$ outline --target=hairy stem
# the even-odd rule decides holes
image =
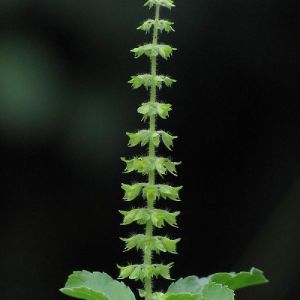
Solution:
[[[152,55],[151,60],[151,67],[152,83],[150,93],[150,103],[156,103],[157,89],[155,80],[157,73],[157,57]],[[153,45],[157,46],[158,40],[158,24],[159,20],[160,6],[156,4],[155,17],[155,21],[153,31]],[[145,300],[152,300],[152,283],[151,278],[145,278]],[[149,266],[152,262],[152,252],[149,246],[144,253],[144,264]],[[153,226],[152,221],[148,221],[146,225],[146,235],[149,240],[153,235]],[[155,132],[156,128],[156,122],[155,115],[151,115],[149,122],[151,136]],[[151,138],[149,145],[149,157],[155,159],[155,146]],[[149,172],[148,183],[151,185],[155,184],[155,170]],[[153,209],[154,205],[153,201],[147,200],[147,209]]]

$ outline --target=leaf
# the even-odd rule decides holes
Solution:
[[[174,201],[180,201],[179,198],[179,192],[183,187],[184,186],[174,187],[167,185],[160,185],[159,188],[159,192],[160,196],[164,199],[168,199],[167,198]]]
[[[171,148],[173,147],[173,143],[174,139],[178,138],[177,136],[173,136],[164,131],[159,131],[160,134],[163,142],[164,144],[167,148],[167,149],[172,150]]]
[[[178,294],[170,294],[168,293],[164,295],[162,299],[165,300],[207,300],[204,298],[199,294],[184,293]]]
[[[121,187],[125,192],[125,194],[123,198],[126,201],[131,201],[137,198],[141,192],[143,185],[144,184],[138,183],[130,185],[126,184],[122,184]]]
[[[170,21],[161,19],[161,20],[158,21],[158,26],[157,24],[158,30],[162,31],[166,31],[168,33],[174,31],[175,31],[173,27],[174,23]],[[136,29],[144,31],[147,33],[149,33],[153,26],[154,26],[155,20],[151,19],[149,19],[145,21]]]
[[[203,287],[209,283],[209,279],[207,278],[201,278],[201,279],[196,276],[187,276],[189,277],[182,278],[175,282],[170,285],[167,291],[167,293],[192,293],[196,294],[202,292]]]
[[[150,8],[151,8],[156,5],[162,6],[167,8],[170,9],[174,7],[175,7],[174,2],[174,0],[148,0],[144,5],[149,7]]]
[[[231,273],[217,273],[210,276],[210,280],[213,282],[222,284],[228,286],[229,288],[234,290],[250,286],[264,284],[268,282],[262,271],[256,268],[252,268],[249,272]]]
[[[126,286],[122,283],[112,279],[110,276],[105,273],[95,272],[92,273],[87,271],[77,271],[72,273],[68,279],[64,288],[60,289],[61,292],[69,296],[81,299],[88,300],[135,300],[135,297],[130,288]]]
[[[202,294],[206,300],[234,300],[234,291],[223,285],[212,282],[208,284],[203,287]]]

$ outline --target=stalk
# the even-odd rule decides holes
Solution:
[[[156,103],[157,89],[155,82],[155,80],[157,73],[157,58],[158,57],[154,56],[150,58],[151,66],[151,71],[152,81],[150,93],[150,103],[152,104]],[[158,25],[160,9],[160,5],[156,5],[155,12],[155,21],[153,31],[153,38],[152,42],[153,46],[157,46],[158,42]],[[152,282],[151,278],[146,278],[144,283],[145,295],[145,300],[152,300]],[[150,247],[144,248],[144,265],[151,265],[152,261],[152,251]],[[153,225],[151,220],[147,222],[146,227],[145,235],[147,240],[151,239],[153,235]],[[151,115],[149,119],[150,136],[155,132],[156,128],[156,119],[155,115]],[[155,159],[156,152],[155,150],[155,146],[152,140],[150,140],[149,145],[149,159]],[[149,185],[155,185],[155,170],[149,172],[148,179]],[[147,209],[152,210],[154,207],[154,201],[147,200]]]

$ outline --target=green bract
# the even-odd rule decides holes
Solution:
[[[160,118],[164,119],[166,119],[169,117],[169,113],[172,109],[172,104],[162,103],[153,102],[155,103],[147,102],[149,103],[144,103],[138,108],[137,112],[143,115],[143,120],[145,121],[152,116],[156,116],[157,114]]]
[[[142,146],[148,148],[145,155],[129,158],[120,158],[125,164],[125,173],[139,173],[147,178],[141,182],[122,183],[121,187],[124,193],[123,198],[125,202],[142,202],[141,207],[128,210],[120,210],[123,220],[122,225],[138,224],[142,226],[144,230],[128,237],[121,238],[125,245],[124,251],[136,250],[142,253],[142,260],[140,264],[130,264],[123,266],[119,266],[119,279],[129,279],[141,282],[143,288],[139,290],[139,296],[148,300],[234,300],[234,290],[253,285],[263,284],[268,281],[260,270],[253,268],[248,272],[234,273],[218,273],[202,278],[191,276],[177,280],[170,285],[166,292],[153,292],[153,278],[171,279],[170,271],[174,263],[159,264],[155,262],[153,255],[162,253],[177,254],[177,245],[181,239],[156,234],[156,231],[166,226],[177,227],[177,218],[180,212],[157,208],[161,201],[180,201],[179,193],[183,187],[175,186],[161,182],[165,175],[177,175],[177,167],[180,163],[162,155],[157,154],[158,150],[171,150],[177,136],[171,134],[164,130],[159,129],[156,121],[160,118],[164,120],[168,118],[172,108],[171,104],[158,101],[158,92],[163,86],[170,87],[177,81],[169,76],[158,74],[157,69],[158,60],[162,58],[166,60],[170,58],[176,49],[169,45],[158,42],[159,33],[168,32],[174,32],[173,22],[160,18],[160,8],[172,9],[175,5],[173,0],[148,0],[145,4],[149,9],[154,8],[155,12],[154,18],[144,21],[137,29],[147,33],[152,32],[152,41],[131,50],[136,59],[145,56],[150,60],[150,73],[134,75],[129,82],[133,89],[144,87],[149,93],[148,100],[140,104],[137,111],[142,117],[142,121],[148,122],[148,128],[139,130],[135,132],[127,132],[129,147]],[[131,290],[122,283],[113,279],[105,273],[81,271],[72,273],[65,286],[61,291],[65,294],[76,298],[88,300],[136,300]]]
[[[167,20],[159,20],[157,24],[157,27],[160,32],[165,31],[168,33],[173,31],[173,32],[175,31],[173,27],[174,23]],[[155,22],[155,20],[151,19],[149,19],[145,21],[136,29],[144,31],[147,33],[149,33],[154,26]]]
[[[143,86],[147,89],[154,86],[158,87],[160,89],[162,88],[163,84],[168,87],[169,87],[173,86],[171,85],[177,81],[165,75],[158,75],[154,77],[150,74],[142,74],[138,75],[132,76],[130,81],[127,82],[131,84],[133,89],[136,89],[142,86]]]
[[[173,51],[178,50],[175,48],[170,47],[172,46],[161,44],[159,45],[147,44],[146,45],[140,46],[131,50],[135,55],[135,58],[138,58],[142,56],[143,55],[150,57],[158,56],[159,55],[165,59],[167,59],[172,55]]]
[[[126,164],[125,173],[130,173],[134,171],[141,174],[145,175],[149,175],[152,172],[156,172],[160,175],[163,176],[169,173],[175,176],[177,175],[176,168],[177,165],[180,165],[180,162],[174,162],[169,159],[170,158],[160,157],[154,157],[148,156],[146,157],[136,157],[132,159],[128,159],[122,158],[122,159]]]
[[[147,7],[152,8],[154,6],[161,6],[171,9],[173,7],[175,7],[174,2],[174,0],[148,0],[145,4],[145,6],[149,6]]]
[[[128,146],[131,147],[137,146],[139,143],[141,146],[145,146],[146,144],[153,143],[157,148],[159,145],[161,140],[168,149],[170,150],[173,145],[173,140],[177,138],[177,136],[173,136],[170,134],[166,132],[161,130],[152,132],[149,130],[141,130],[135,133],[127,133],[127,134],[129,138]]]
[[[147,265],[143,264],[137,265],[129,265],[124,267],[122,266],[118,266],[120,270],[120,273],[119,278],[122,279],[128,278],[133,280],[138,281],[138,280],[143,281],[147,278],[158,277],[160,276],[166,279],[171,279],[170,276],[170,268],[172,267],[173,263],[171,263],[167,265],[159,264],[155,264]]]

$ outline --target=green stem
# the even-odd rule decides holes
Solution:
[[[153,56],[151,59],[151,67],[152,83],[150,93],[150,103],[156,103],[157,91],[156,83],[155,81],[157,73],[157,56]],[[155,47],[158,43],[158,24],[159,20],[160,6],[156,4],[155,19],[153,31],[153,44]],[[152,283],[151,278],[145,278],[145,300],[152,300]],[[150,265],[152,262],[152,252],[149,246],[144,252],[144,265]],[[146,225],[146,237],[150,240],[153,235],[153,225],[150,220]],[[151,136],[155,132],[156,128],[156,118],[154,114],[150,119],[149,123]],[[149,157],[155,159],[155,145],[150,138],[149,149]],[[155,170],[149,172],[148,183],[151,185],[155,184]],[[147,200],[147,209],[154,209],[154,202]]]

